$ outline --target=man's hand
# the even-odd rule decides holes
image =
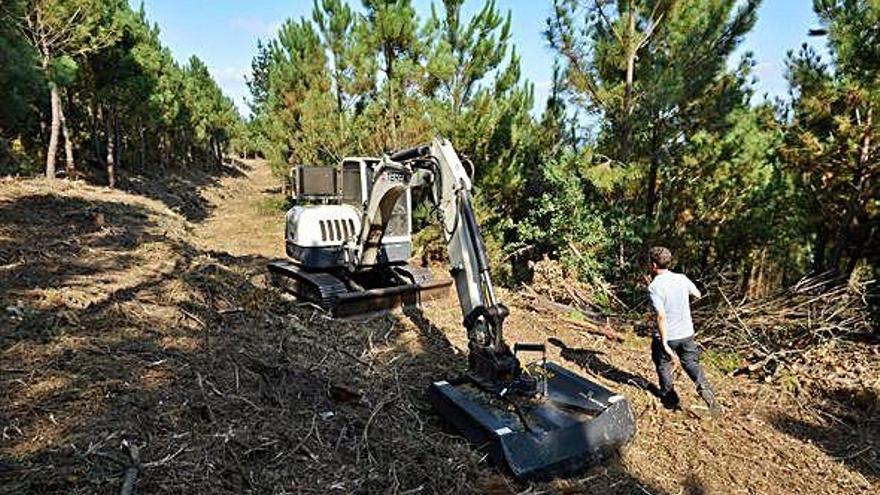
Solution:
[[[676,359],[676,354],[668,344],[668,343],[664,342],[663,345],[664,350],[669,357],[674,363]]]
[[[669,356],[670,360],[674,363],[676,362],[676,355],[669,345],[668,346],[667,338],[666,317],[665,312],[659,311],[657,313],[657,321],[659,337],[661,342],[663,346],[664,352]]]

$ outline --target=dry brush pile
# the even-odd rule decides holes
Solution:
[[[852,343],[876,342],[879,336],[872,324],[868,299],[874,281],[862,281],[855,277],[845,280],[825,274],[819,276],[807,277],[790,287],[764,298],[736,301],[727,295],[733,292],[721,282],[709,288],[709,294],[717,302],[712,306],[705,305],[694,314],[704,335],[701,342],[713,349],[733,353],[746,360],[735,373],[755,374],[769,378],[782,367],[789,366],[806,354],[826,345],[846,346]]]

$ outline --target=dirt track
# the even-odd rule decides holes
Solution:
[[[646,350],[647,340],[622,327],[623,344],[587,334],[549,314],[531,310],[520,295],[501,292],[512,307],[507,336],[510,341],[550,341],[553,359],[630,397],[638,420],[639,433],[620,463],[547,483],[519,486],[481,460],[481,455],[445,429],[424,401],[424,386],[432,379],[462,370],[465,344],[456,302],[451,299],[424,309],[358,323],[332,321],[312,309],[297,306],[266,287],[261,268],[268,259],[281,255],[282,213],[271,176],[260,162],[249,162],[214,179],[193,174],[163,188],[143,179],[128,184],[137,195],[77,184],[48,186],[42,181],[0,182],[0,440],[0,493],[117,493],[128,468],[137,467],[136,493],[316,493],[339,492],[436,493],[746,493],[750,494],[875,493],[880,489],[880,442],[875,405],[844,384],[867,374],[867,386],[876,386],[877,346],[864,348],[860,362],[835,363],[833,349],[826,349],[830,380],[823,394],[806,382],[759,384],[745,378],[730,378],[708,369],[726,411],[720,420],[701,420],[699,410],[665,411],[648,389],[654,378]],[[688,407],[699,403],[682,376],[678,385]],[[140,448],[140,463],[132,462],[130,444]]]

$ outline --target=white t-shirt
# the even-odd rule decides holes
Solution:
[[[665,270],[654,277],[648,288],[651,301],[656,311],[666,313],[667,341],[682,339],[694,335],[694,328],[691,315],[689,295],[698,295],[699,291],[690,279],[683,274],[673,272],[669,270]],[[655,327],[655,336],[660,335]]]

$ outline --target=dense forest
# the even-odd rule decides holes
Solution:
[[[248,84],[252,93],[252,118],[244,123],[197,57],[177,64],[142,10],[131,10],[123,0],[14,0],[4,3],[0,39],[0,166],[5,174],[81,176],[113,186],[115,175],[219,163],[224,153],[262,154],[282,181],[291,163],[333,164],[346,155],[378,154],[443,135],[476,164],[477,203],[499,275],[510,284],[529,279],[532,264],[545,258],[560,260],[570,273],[598,288],[597,297],[631,299],[627,294],[640,281],[646,247],[661,242],[674,250],[683,269],[732,280],[744,295],[761,295],[817,272],[871,278],[880,266],[878,228],[880,153],[880,4],[873,0],[815,0],[813,7],[821,23],[809,35],[824,37],[828,54],[793,46],[786,62],[790,96],[772,103],[755,96],[754,59],[748,54],[732,59],[756,21],[760,0],[549,0],[544,39],[555,57],[552,93],[541,115],[534,115],[534,86],[521,76],[520,60],[511,39],[511,17],[489,0],[468,17],[460,0],[435,1],[427,18],[420,18],[409,0],[364,0],[361,6],[340,0],[316,0],[310,18],[288,19],[273,38],[259,42]],[[420,241],[429,245],[438,232],[420,227]],[[418,226],[428,225],[421,210]]]
[[[420,21],[409,1],[364,1],[363,10],[339,0],[317,0],[311,18],[287,20],[276,38],[261,44],[253,63],[253,141],[281,174],[289,163],[333,163],[346,154],[380,153],[443,134],[476,163],[480,205],[502,270],[515,279],[528,276],[529,262],[548,257],[559,259],[581,278],[598,285],[617,284],[623,289],[643,271],[645,247],[656,242],[670,245],[688,270],[730,275],[746,294],[758,295],[790,283],[807,273],[834,272],[847,275],[858,269],[876,270],[878,259],[878,123],[874,113],[880,99],[880,7],[873,1],[817,0],[813,6],[822,24],[813,34],[827,37],[828,60],[806,45],[793,48],[787,60],[790,99],[754,104],[754,59],[748,54],[735,61],[731,57],[756,22],[759,0],[603,1],[554,0],[544,36],[557,58],[552,94],[541,117],[532,117],[533,86],[520,77],[520,61],[510,39],[510,17],[489,1],[472,17],[463,16],[463,0],[447,0],[433,6],[429,17]]]
[[[8,174],[45,174],[47,178],[83,176],[113,186],[119,173],[127,171],[161,170],[193,164],[217,164],[242,122],[231,100],[223,95],[203,62],[194,56],[183,66],[175,61],[169,49],[160,43],[158,27],[150,24],[142,7],[135,11],[123,0],[5,0],[0,13],[0,86],[5,90],[0,105],[0,172]]]

